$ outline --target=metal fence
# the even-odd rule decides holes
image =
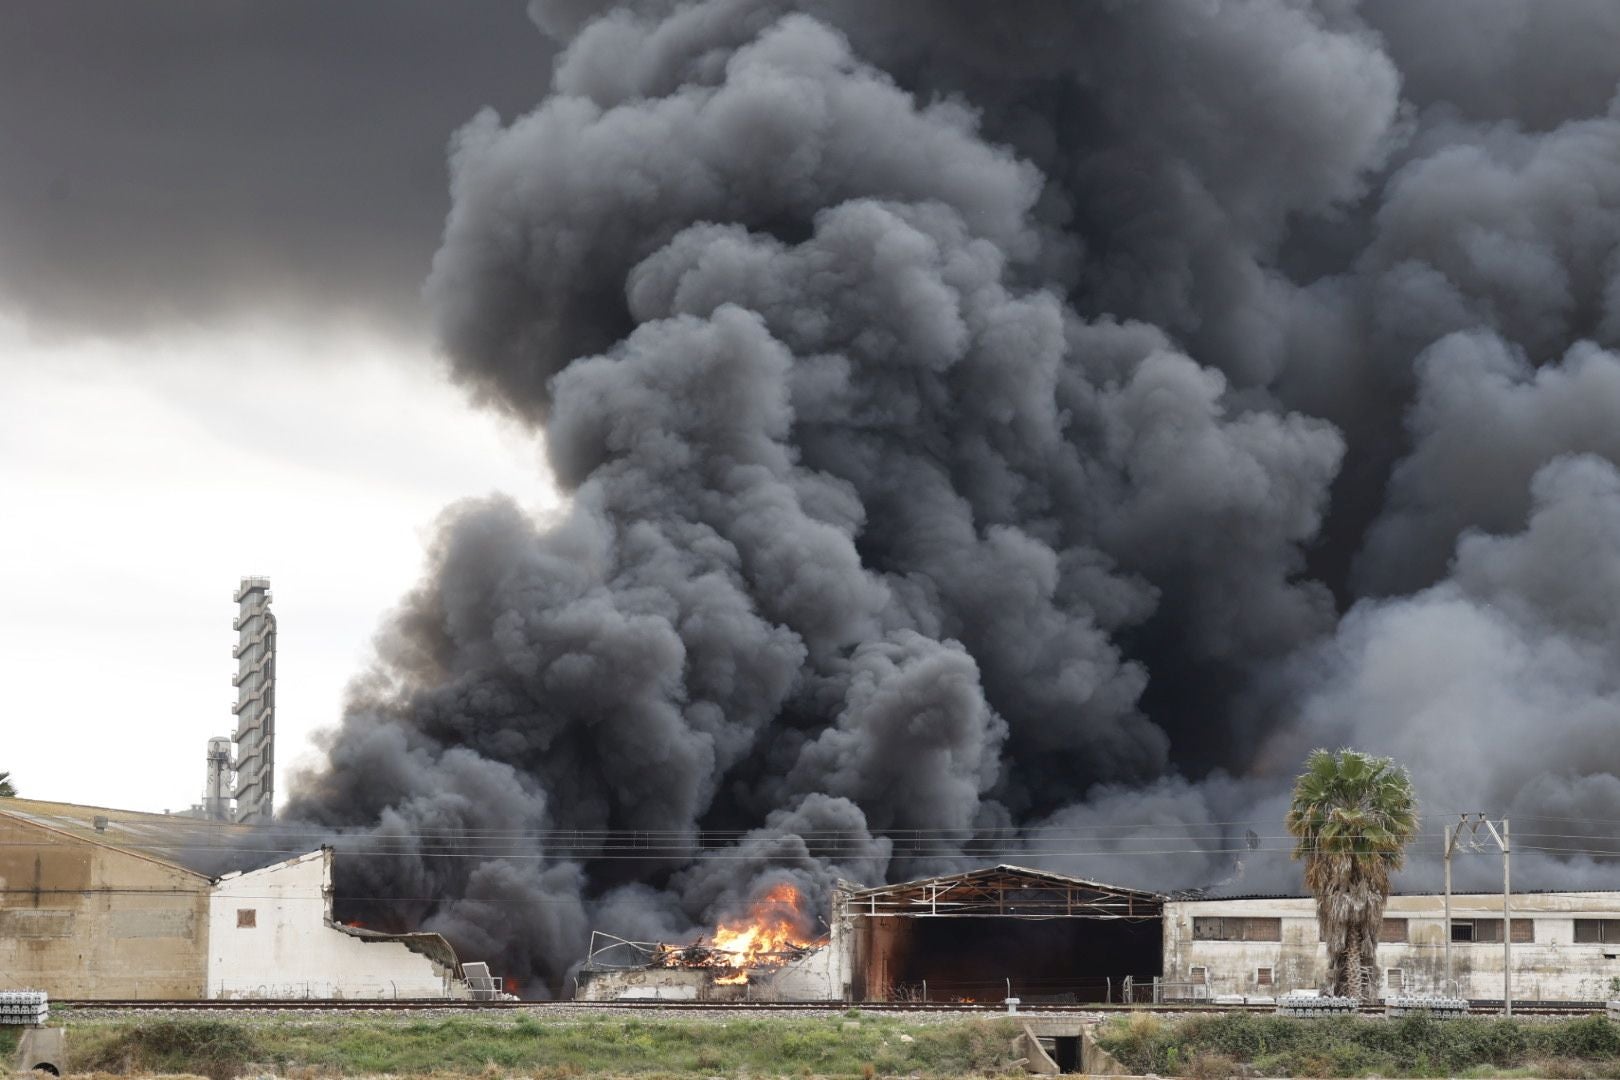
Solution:
[[[1127,977],[1123,980],[1120,1001],[1127,1004],[1159,1004],[1185,1002],[1206,1002],[1212,999],[1208,981],[1174,981],[1155,976],[1147,979]]]

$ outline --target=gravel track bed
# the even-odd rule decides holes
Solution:
[[[80,1006],[53,1011],[52,1025],[195,1019],[207,1017],[258,1024],[331,1022],[346,1018],[403,1025],[443,1019],[476,1019],[493,1025],[512,1026],[521,1018],[558,1022],[573,1022],[597,1019],[639,1019],[647,1021],[717,1022],[768,1017],[818,1019],[853,1019],[852,1012],[858,1012],[861,1018],[890,1018],[910,1024],[947,1024],[969,1019],[1000,1019],[1009,1015],[1004,1012],[975,1011],[903,1010],[861,1011],[843,1007],[781,1011],[715,1007],[675,1009],[624,1008],[546,1004],[530,1008],[493,1009],[469,1008],[381,1009],[323,1008],[317,1005],[305,1008],[207,1010],[178,1007],[167,1009],[123,1009]],[[1073,1012],[1035,1014],[1045,1017],[1059,1016],[1092,1022],[1103,1019],[1103,1013],[1078,1010]]]

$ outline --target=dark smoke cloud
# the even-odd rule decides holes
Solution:
[[[298,783],[288,816],[342,831],[346,894],[427,898],[372,907],[432,924],[521,979],[560,989],[592,926],[633,937],[681,937],[791,879],[820,911],[836,878],[874,882],[1018,858],[1129,885],[1297,889],[1280,823],[1288,783],[1309,748],[1347,743],[1409,763],[1430,814],[1478,809],[1513,815],[1541,884],[1612,882],[1612,872],[1576,853],[1617,817],[1614,552],[1620,549],[1620,363],[1615,359],[1620,173],[1610,102],[1620,78],[1608,6],[1283,3],[1094,4],[709,0],[687,3],[533,3],[531,18],[561,49],[546,99],[510,123],[481,112],[454,137],[450,213],[426,292],[458,378],[480,399],[541,428],[568,510],[541,522],[501,499],[449,511],[422,582],[392,621],[319,770]],[[446,834],[476,838],[450,859],[434,846]]]
[[[485,105],[512,112],[528,107],[549,82],[551,51],[526,22],[520,5],[498,0],[447,5],[426,0],[285,1],[272,4],[167,0],[118,5],[75,0],[20,0],[0,6],[0,309],[20,317],[42,334],[124,335],[242,320],[363,320],[395,332],[421,332],[420,285],[447,210],[444,149],[449,132]]]

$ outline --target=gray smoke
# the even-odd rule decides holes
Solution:
[[[170,328],[293,321],[304,328],[365,322],[375,329],[414,337],[426,329],[419,300],[420,280],[446,212],[444,148],[448,133],[482,105],[529,105],[548,83],[550,46],[526,32],[522,6],[502,0],[467,0],[452,7],[432,0],[353,0],[338,7],[318,0],[285,0],[269,6],[160,0],[111,7],[89,0],[21,0],[0,6],[0,310],[48,336],[159,337]]]
[[[1018,858],[1130,885],[1292,888],[1281,803],[1305,750],[1345,742],[1410,764],[1427,810],[1511,813],[1548,883],[1601,879],[1605,865],[1578,855],[1620,811],[1614,676],[1620,540],[1620,359],[1620,163],[1611,106],[1620,56],[1600,48],[1610,5],[1479,5],[1462,22],[1435,5],[1282,2],[1110,4],[728,0],[607,5],[535,2],[533,21],[560,46],[550,96],[510,123],[482,112],[453,140],[452,209],[426,292],[456,374],[477,398],[539,427],[569,508],[544,521],[499,498],[448,511],[422,582],[387,627],[320,770],[299,780],[288,816],[338,831],[357,853],[339,891],[442,931],[523,981],[557,989],[593,927],[635,937],[691,934],[783,879],[799,883],[818,912],[838,877],[875,882]]]

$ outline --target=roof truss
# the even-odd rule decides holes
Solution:
[[[987,870],[863,890],[844,896],[845,913],[858,917],[998,917],[1025,919],[1082,918],[1095,919],[1158,920],[1162,914],[1163,896],[1014,867],[998,867]]]

